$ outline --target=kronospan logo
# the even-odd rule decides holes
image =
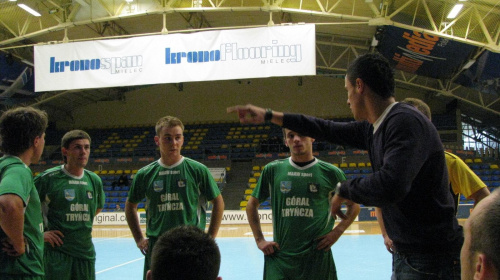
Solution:
[[[50,73],[74,72],[100,70],[108,70],[112,74],[133,73],[138,72],[142,72],[143,58],[140,54],[133,56],[116,57],[106,58],[81,59],[77,60],[58,60],[54,57],[50,57]]]

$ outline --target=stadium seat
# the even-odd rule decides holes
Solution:
[[[245,191],[245,195],[249,195],[253,193],[253,190],[251,189],[246,189]]]
[[[356,168],[357,167],[356,163],[350,163],[348,164],[349,168]]]
[[[254,177],[250,177],[248,183],[256,183],[257,181],[258,180]]]
[[[474,161],[474,163],[482,163],[482,159],[480,158],[476,158],[472,161]]]
[[[246,207],[248,203],[247,201],[241,201],[240,203],[240,207]]]
[[[472,162],[474,161],[470,158],[466,158],[465,161],[465,163],[470,164],[474,163]]]
[[[341,163],[340,166],[340,168],[348,168],[348,164],[346,163]]]
[[[256,187],[256,183],[253,183],[248,186],[252,189],[254,189]]]

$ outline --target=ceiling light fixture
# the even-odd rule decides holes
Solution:
[[[39,12],[23,3],[18,3],[17,6],[23,9],[34,16],[39,17],[42,15]]]
[[[463,7],[465,5],[461,4],[456,4],[452,9],[448,15],[447,14],[447,18],[452,19],[456,17],[459,13]]]

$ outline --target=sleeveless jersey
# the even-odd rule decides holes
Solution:
[[[132,203],[139,203],[142,199],[146,198],[146,212],[147,220],[146,235],[149,237],[158,237],[164,232],[179,225],[194,225],[204,230],[206,223],[206,212],[207,202],[216,198],[221,193],[210,172],[206,166],[189,158],[183,157],[179,162],[171,166],[167,166],[163,164],[158,160],[140,169],[135,176],[129,193],[128,200]]]
[[[41,211],[40,199],[33,183],[33,176],[31,170],[18,157],[10,156],[5,156],[0,159],[0,195],[11,194],[18,195],[23,201],[25,206],[24,221],[24,235],[26,239],[27,248],[25,253],[19,257],[11,257],[2,251],[0,251],[0,277],[2,274],[17,275],[44,275],[43,262],[43,248],[44,244],[43,237],[43,221]],[[0,227],[0,240],[6,237],[5,233]]]
[[[62,165],[47,170],[35,177],[35,184],[39,193],[42,202],[45,222],[47,230],[59,230],[64,234],[63,245],[52,248],[51,244],[46,244],[46,250],[56,250],[74,257],[91,260],[96,256],[91,234],[94,216],[96,215],[96,210],[104,208],[105,197],[102,182],[99,176],[86,169],[81,177],[76,177],[65,170]]]

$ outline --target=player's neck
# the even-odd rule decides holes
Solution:
[[[71,174],[75,176],[79,177],[83,174],[84,170],[84,168],[83,167],[75,166],[72,165],[67,163],[64,165],[64,169],[70,173]]]
[[[181,160],[182,159],[182,155],[177,155],[179,156],[171,157],[161,157],[161,159],[160,159],[163,164],[167,166],[171,166],[175,164]]]
[[[296,163],[301,163],[310,162],[314,160],[314,156],[311,154],[297,155],[293,155],[292,153],[291,160]]]

